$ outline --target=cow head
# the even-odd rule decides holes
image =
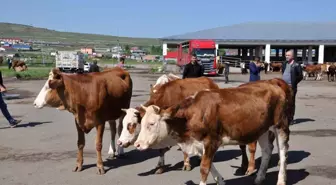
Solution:
[[[34,101],[34,104],[35,108],[42,108],[47,105],[48,105],[52,107],[57,107],[61,109],[59,110],[64,110],[64,107],[60,98],[58,95],[56,90],[55,89],[63,84],[61,73],[58,69],[53,69],[49,74],[49,75],[48,79],[40,91],[38,95]]]
[[[134,143],[140,131],[140,127],[141,115],[140,111],[143,112],[146,110],[142,110],[133,108],[128,108],[130,109],[122,109],[126,114],[123,120],[122,125],[123,123],[123,128],[121,134],[118,139],[117,144],[125,148]]]
[[[171,113],[170,109],[165,110],[161,110],[158,106],[154,105],[150,105],[149,107],[144,107],[143,105],[143,108],[146,112],[143,117],[141,121],[141,127],[139,135],[134,145],[138,150],[145,150],[156,144],[158,144],[168,137],[169,130],[168,129],[167,123],[165,121],[170,118],[172,114]]]

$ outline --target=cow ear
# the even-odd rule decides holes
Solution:
[[[54,80],[49,80],[49,86],[51,89],[55,89],[62,86],[63,85],[63,81],[60,79],[52,79]]]

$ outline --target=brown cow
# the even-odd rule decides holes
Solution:
[[[274,69],[276,69],[280,71],[282,70],[282,63],[280,62],[272,62],[270,65],[270,67],[273,73],[274,71]]]
[[[336,65],[334,64],[332,64],[328,66],[327,71],[328,81],[335,81],[336,69]],[[330,78],[331,76],[331,80]]]
[[[27,70],[28,68],[24,61],[15,60],[14,62],[13,60],[12,67],[16,72],[19,72]]]
[[[53,107],[58,107],[62,104],[65,109],[74,114],[78,136],[78,147],[77,164],[73,171],[81,171],[83,162],[83,149],[85,145],[85,137],[84,133],[89,133],[94,126],[97,131],[96,140],[97,162],[98,174],[104,174],[105,172],[101,155],[102,145],[102,139],[106,121],[119,119],[120,121],[124,116],[124,112],[120,109],[125,108],[129,108],[132,94],[132,80],[129,73],[118,67],[98,73],[80,74],[70,74],[62,73],[57,69],[53,69],[49,78],[47,87],[44,87],[34,102],[36,108],[40,108],[47,104]],[[113,124],[109,126],[115,126],[115,121]]]
[[[268,83],[260,83],[258,88],[250,86],[222,89],[205,90],[201,91],[179,103],[166,109],[160,109],[160,107],[153,105],[145,108],[146,112],[141,122],[141,130],[138,138],[134,145],[138,150],[145,150],[151,147],[178,144],[181,146],[182,150],[190,155],[198,155],[202,156],[201,167],[201,180],[200,185],[206,185],[208,174],[210,172],[218,184],[223,185],[224,181],[223,177],[219,174],[212,162],[213,157],[220,146],[230,145],[245,144],[250,143],[258,139],[260,145],[262,149],[262,160],[261,165],[255,180],[255,184],[261,184],[265,178],[268,165],[273,149],[272,136],[277,137],[278,145],[280,153],[280,167],[277,185],[286,185],[286,160],[288,147],[289,133],[288,117],[286,113],[288,105],[286,98],[286,93],[278,86]],[[270,135],[268,131],[272,131],[275,135]]]
[[[147,106],[152,105],[156,105],[163,108],[166,108],[175,104],[175,103],[183,100],[187,97],[192,95],[196,92],[205,89],[219,89],[218,85],[210,79],[206,77],[202,77],[198,78],[177,79],[164,84],[159,85],[151,89],[151,95],[149,100],[144,104]],[[126,114],[125,118],[123,122],[123,130],[118,140],[118,144],[124,147],[127,147],[134,142],[137,136],[138,132],[136,132],[138,126],[145,112],[144,110],[138,107],[137,109],[132,108],[125,110]],[[159,174],[163,172],[164,160],[164,154],[169,150],[170,146],[164,148],[156,147],[159,149],[160,155],[159,161],[157,167],[157,169],[155,173]],[[191,171],[191,168],[188,155],[184,153],[184,165],[183,170]]]

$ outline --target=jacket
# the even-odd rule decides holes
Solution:
[[[91,64],[89,68],[89,72],[99,72],[99,66],[96,64]]]
[[[298,83],[302,81],[303,77],[303,75],[302,68],[300,64],[294,61],[294,63],[292,64],[290,72],[291,76],[292,88],[296,90],[297,88]],[[286,68],[286,65],[288,65],[288,62],[286,61],[282,63],[282,74],[283,74]]]
[[[203,76],[203,72],[204,72],[203,66],[202,66],[197,62],[196,61],[193,65],[191,62],[186,65],[185,65],[182,77],[182,79],[187,78],[195,78]]]
[[[257,67],[255,63],[254,62],[250,62],[249,65],[250,74],[250,78],[249,81],[251,82],[260,80],[260,72],[262,69],[261,67]]]

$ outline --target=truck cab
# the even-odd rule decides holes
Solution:
[[[181,67],[182,70],[187,63],[189,63],[191,56],[195,54],[196,55],[199,62],[203,67],[204,69],[204,75],[217,75],[219,70],[218,70],[217,66],[216,57],[216,43],[212,40],[190,40],[179,44],[178,49],[177,61],[177,65]]]

